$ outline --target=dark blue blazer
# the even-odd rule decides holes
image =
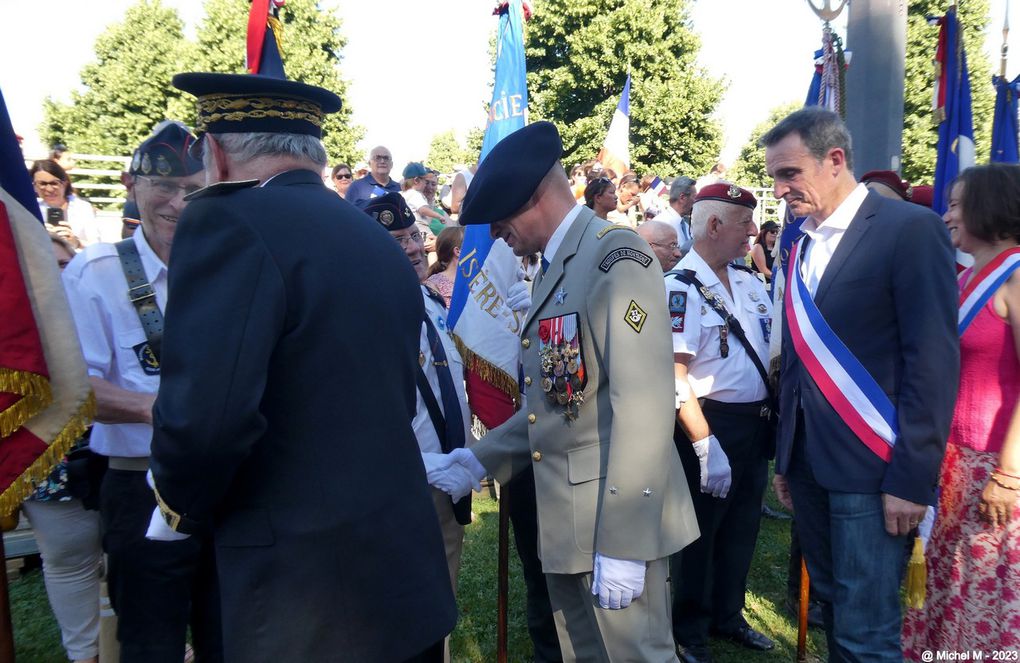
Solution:
[[[411,423],[416,403],[415,383],[423,305],[415,273],[397,243],[376,223],[323,186],[319,174],[297,169],[272,178],[267,185],[203,197],[190,203],[180,218],[169,267],[169,302],[165,317],[161,386],[155,406],[152,468],[158,490],[171,509],[213,529],[221,588],[226,661],[402,661],[438,641],[454,627],[456,612],[438,521]]]
[[[889,494],[918,503],[934,504],[936,487],[955,402],[959,379],[958,300],[954,255],[945,226],[936,214],[919,206],[869,193],[836,249],[813,298],[831,328],[869,372],[896,407],[900,435],[888,464],[871,452],[833,410],[799,360],[790,338],[789,325],[784,319],[780,387],[780,416],[777,438],[777,473],[784,474],[788,468],[796,429],[798,408],[803,408],[806,458],[818,483],[830,491]]]

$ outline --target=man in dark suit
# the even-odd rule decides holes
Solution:
[[[906,540],[935,499],[935,490],[955,399],[959,367],[954,261],[948,235],[939,217],[918,206],[872,194],[854,179],[850,136],[836,113],[807,107],[785,118],[761,139],[776,197],[786,200],[794,217],[806,217],[803,236],[791,262],[784,321],[775,489],[786,506],[796,508],[796,522],[813,585],[823,603],[830,660],[901,660],[899,594]],[[868,398],[854,400],[855,389]]]
[[[200,139],[212,186],[197,192],[177,231],[163,348],[163,381],[154,409],[152,477],[161,514],[154,514],[149,537],[170,539],[209,529],[216,542],[223,611],[224,653],[227,661],[442,661],[442,639],[454,627],[456,612],[440,531],[411,422],[415,409],[415,380],[423,306],[414,270],[386,231],[322,185],[326,154],[319,138],[323,114],[340,109],[340,99],[324,89],[260,76],[181,74],[173,85],[198,97]]]

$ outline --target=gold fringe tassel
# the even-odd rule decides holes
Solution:
[[[95,418],[96,410],[95,395],[90,391],[88,396],[43,453],[0,495],[0,517],[5,517],[15,511],[24,499],[30,495],[38,482],[46,477],[52,469],[64,456],[73,445],[82,435]]]
[[[906,605],[913,609],[920,609],[924,607],[926,596],[926,584],[927,576],[923,542],[920,537],[916,536],[908,566],[906,586]]]
[[[512,376],[505,371],[486,360],[469,349],[458,335],[452,334],[454,341],[467,369],[475,372],[483,379],[496,387],[512,399],[515,408],[519,406],[520,400],[520,388],[516,377]]]
[[[7,437],[48,406],[52,401],[52,393],[49,381],[46,377],[33,373],[5,368],[0,368],[0,392],[10,393],[22,396],[18,401],[0,413],[0,437]]]
[[[281,59],[282,59],[284,54],[283,47],[283,41],[282,37],[283,27],[282,22],[276,17],[270,14],[267,18],[267,24],[272,30]]]

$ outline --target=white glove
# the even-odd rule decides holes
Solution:
[[[645,561],[622,560],[595,553],[591,594],[598,596],[600,606],[605,609],[622,609],[627,607],[642,595],[646,569]]]
[[[515,312],[526,311],[531,307],[532,301],[528,286],[523,280],[525,273],[522,269],[518,269],[518,281],[509,286],[507,293],[506,304],[510,310]]]
[[[170,527],[166,522],[158,506],[154,510],[150,518],[150,522],[145,535],[147,539],[158,541],[177,541],[189,538],[189,535],[177,532]],[[151,469],[147,471],[146,478],[148,484],[150,488],[155,489],[154,479]]]
[[[692,444],[700,465],[700,484],[701,492],[710,494],[714,497],[723,498],[727,496],[732,481],[730,464],[715,435],[711,435]]]
[[[431,454],[422,454],[427,467],[431,464],[433,469],[428,471],[428,480],[431,485],[449,494],[455,503],[474,490],[480,490],[480,481],[487,473],[485,469],[468,449],[459,448],[447,455],[433,454],[440,458],[425,459],[425,456],[434,456]]]

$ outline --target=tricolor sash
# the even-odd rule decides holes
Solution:
[[[813,301],[812,297],[801,275],[803,238],[794,245],[788,269],[784,308],[791,338],[798,357],[830,405],[868,449],[886,462],[890,462],[898,434],[897,412],[894,405],[867,370],[832,330]]]
[[[961,337],[979,312],[1011,275],[1020,265],[1020,246],[1002,252],[971,279],[969,283],[961,292],[959,300],[958,332]]]

